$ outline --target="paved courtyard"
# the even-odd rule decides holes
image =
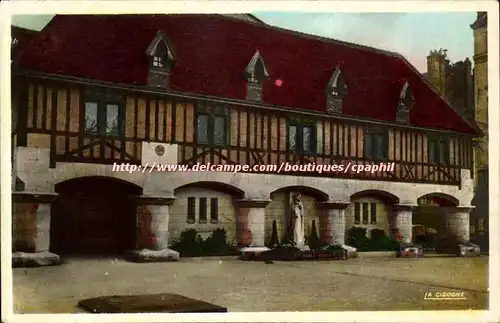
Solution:
[[[432,310],[487,309],[487,276],[488,256],[477,258],[446,258],[400,259],[392,258],[350,259],[345,261],[297,262],[277,262],[270,264],[259,262],[245,262],[237,260],[187,259],[177,263],[160,263],[138,264],[119,260],[69,259],[62,266],[33,268],[14,268],[14,302],[17,313],[76,313],[84,312],[76,307],[78,301],[86,298],[120,294],[176,293],[227,307],[230,312],[244,311],[316,311],[369,310]],[[467,300],[439,301],[424,300],[424,292],[463,291]]]

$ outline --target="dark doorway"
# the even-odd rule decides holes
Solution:
[[[51,251],[61,255],[117,255],[135,247],[136,223],[136,204],[129,196],[142,194],[142,189],[134,184],[112,178],[102,177],[85,177],[66,181],[56,185],[56,191],[60,195],[52,205],[51,226]]]

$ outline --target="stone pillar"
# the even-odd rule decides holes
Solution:
[[[470,212],[475,208],[472,206],[458,206],[460,207],[446,208],[446,223],[445,227],[447,236],[451,238],[455,241],[459,243],[468,243],[470,240]]]
[[[35,266],[56,265],[60,263],[59,256],[50,252],[50,235],[51,213],[51,203],[59,196],[55,193],[41,194],[22,192],[12,192],[12,233],[13,267]]]
[[[179,252],[168,249],[168,242],[169,234],[168,230],[169,218],[169,208],[176,198],[168,197],[156,197],[142,196],[134,197],[137,207],[137,239],[136,244],[137,250],[132,251],[130,260],[138,262],[149,262],[172,261],[179,260]]]
[[[345,215],[345,209],[349,206],[350,202],[324,202],[319,205],[323,212],[324,219],[323,224],[323,236],[324,242],[330,245],[344,245],[345,243],[346,224]]]
[[[402,236],[401,242],[406,243],[412,243],[412,226],[413,228],[412,219],[412,212],[418,205],[407,205],[399,204],[393,206],[393,228],[398,229]]]
[[[233,202],[236,209],[237,221],[237,234],[238,246],[243,247],[265,249],[265,223],[265,208],[270,201],[268,200],[237,200]]]

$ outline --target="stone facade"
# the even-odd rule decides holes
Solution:
[[[217,228],[222,228],[226,230],[228,242],[236,242],[236,234],[235,230],[236,222],[236,217],[235,208],[233,204],[233,197],[229,194],[204,188],[200,186],[193,187],[176,190],[175,195],[176,199],[171,206],[170,210],[169,231],[170,232],[169,239],[170,243],[180,238],[182,231],[189,229],[196,229],[200,236],[205,239]],[[218,204],[218,212],[217,221],[211,221],[211,211],[208,207],[207,217],[207,221],[201,221],[199,214],[199,202],[200,198],[206,198],[209,202],[211,198],[217,198]],[[195,198],[195,214],[194,221],[188,221],[187,217],[188,207],[188,198]]]
[[[365,197],[361,198],[351,199],[351,204],[347,208],[345,212],[346,214],[346,227],[350,228],[354,226],[358,227],[362,227],[367,229],[367,234],[369,237],[369,232],[374,229],[381,229],[388,232],[389,228],[389,224],[388,215],[390,210],[388,205],[379,199],[371,197]],[[355,203],[359,203],[364,206],[364,205],[368,205],[369,209],[368,213],[368,217],[370,218],[371,209],[371,205],[374,204],[376,205],[376,223],[371,223],[369,218],[367,223],[363,223],[362,219],[359,223],[355,223]],[[361,208],[361,217],[363,216],[363,212]]]
[[[139,250],[150,250],[147,254],[148,259],[155,258],[150,253],[157,253],[170,259],[178,257],[167,248],[186,228],[194,228],[207,235],[217,228],[227,229],[229,241],[252,247],[263,247],[271,236],[272,222],[277,221],[279,237],[283,238],[285,228],[284,221],[289,203],[289,194],[300,191],[303,195],[305,210],[305,237],[310,235],[313,219],[320,237],[330,243],[340,244],[345,242],[345,233],[353,224],[353,202],[377,203],[377,223],[368,227],[387,230],[396,226],[402,234],[405,242],[411,242],[412,226],[411,209],[420,197],[430,194],[440,194],[458,202],[458,206],[469,207],[473,193],[470,171],[462,169],[462,183],[461,187],[440,185],[375,181],[359,181],[347,179],[254,174],[204,172],[170,172],[147,174],[136,172],[112,172],[112,165],[72,163],[57,163],[56,168],[48,168],[48,152],[43,149],[19,147],[17,151],[17,160],[24,160],[23,164],[17,167],[17,177],[25,183],[25,191],[54,193],[56,184],[79,177],[99,176],[120,179],[143,188],[143,195],[137,198],[137,228],[139,232],[136,245]],[[44,207],[36,209],[32,201],[28,204],[14,200],[14,248],[20,251],[22,246],[30,246],[25,251],[32,252],[48,249],[50,230],[50,204],[46,202]],[[211,223],[209,215],[205,224],[196,219],[192,224],[187,221],[187,197],[205,198],[209,200],[215,196],[218,200],[218,222]],[[462,240],[468,240],[468,208],[450,209],[449,227],[455,228],[451,232]],[[367,197],[352,199],[353,195],[365,191],[378,191],[390,194],[398,201],[397,205],[387,205],[375,198]],[[232,188],[235,193],[228,192],[222,193],[208,187],[205,183],[219,183]]]
[[[459,111],[468,119],[474,121],[474,80],[475,74],[473,73],[471,61],[467,58],[463,61],[451,63],[446,54],[446,50],[441,49],[431,51],[427,58],[427,70],[426,77],[437,90],[447,99],[449,103]]]

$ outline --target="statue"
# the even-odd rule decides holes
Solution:
[[[293,196],[292,201],[291,215],[292,217],[291,221],[293,232],[293,240],[295,244],[299,249],[303,248],[305,243],[304,224],[304,208],[301,195],[300,193]]]

